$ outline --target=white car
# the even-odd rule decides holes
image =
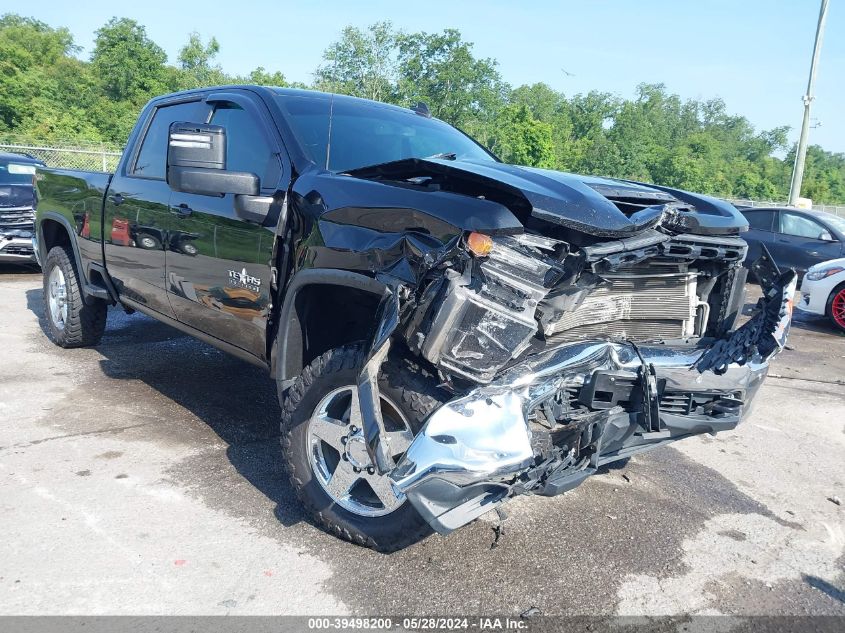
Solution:
[[[845,258],[839,258],[820,263],[809,268],[803,279],[801,286],[801,300],[797,307],[802,310],[815,314],[828,316],[840,330],[845,331]]]

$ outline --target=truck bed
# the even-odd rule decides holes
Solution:
[[[102,232],[103,203],[112,175],[108,173],[56,168],[44,168],[38,167],[36,179],[37,201],[36,215],[37,222],[50,221],[62,223],[76,236],[79,261],[83,274],[88,278],[88,269],[91,262],[103,265]],[[43,229],[49,231],[49,223]]]

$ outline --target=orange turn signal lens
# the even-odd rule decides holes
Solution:
[[[467,246],[471,253],[479,257],[483,257],[489,255],[493,247],[493,241],[490,236],[475,232],[471,232],[467,238]]]

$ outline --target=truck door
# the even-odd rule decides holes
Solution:
[[[128,153],[111,182],[104,205],[103,237],[107,268],[121,295],[164,315],[175,318],[166,293],[165,265],[169,226],[172,220],[169,204],[171,191],[165,180],[166,160],[169,126],[174,121],[204,119],[209,107],[200,98],[194,100],[160,104],[148,113],[141,132],[134,146],[126,148]]]
[[[221,197],[173,191],[170,201],[173,223],[168,236],[167,270],[170,299],[179,320],[201,331],[262,357],[265,351],[266,324],[270,307],[271,261],[275,224],[266,227],[240,220],[235,211],[235,197],[231,194]],[[225,98],[210,96],[212,109],[208,123],[224,126],[227,132],[226,168],[230,170],[253,173],[261,177],[261,195],[271,196],[276,193],[283,173],[289,176],[290,172],[282,155],[275,130],[261,103],[244,94],[227,92]]]

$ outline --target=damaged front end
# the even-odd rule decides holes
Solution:
[[[464,265],[445,268],[411,301],[399,301],[400,288],[384,297],[373,350],[359,384],[362,417],[372,460],[438,532],[449,533],[517,494],[556,495],[574,487],[604,464],[692,435],[733,429],[746,413],[768,369],[768,360],[785,345],[796,278],[792,270],[782,274],[765,255],[754,269],[765,290],[754,315],[741,327],[733,329],[744,300],[745,241],[731,235],[699,235],[668,230],[677,220],[670,209],[660,209],[659,221],[629,237],[573,245],[561,239],[533,234],[487,237],[478,253],[469,235]],[[410,350],[430,362],[456,397],[435,411],[397,464],[386,458],[385,437],[374,402],[378,402],[377,370],[388,349],[391,334],[401,335]]]
[[[422,256],[386,261],[380,239],[371,239],[373,272],[389,289],[382,300],[368,361],[359,378],[359,408],[371,462],[438,532],[449,533],[516,494],[556,495],[575,486],[603,464],[692,435],[733,429],[747,413],[774,356],[786,343],[796,279],[793,271],[781,273],[766,254],[752,267],[765,292],[753,316],[737,328],[745,297],[747,243],[738,236],[746,225],[734,207],[712,198],[661,187],[491,163],[410,159],[344,173],[346,187],[376,186],[391,197],[384,209],[428,204],[430,214],[456,224],[463,202],[469,210],[458,235],[430,252],[403,249]],[[378,410],[378,369],[392,341],[422,361],[453,397],[433,413],[396,464]],[[407,232],[405,241],[435,234],[437,226]],[[323,218],[345,217],[341,206]],[[410,212],[390,211],[398,217],[419,217]],[[361,217],[382,217],[376,208]]]

